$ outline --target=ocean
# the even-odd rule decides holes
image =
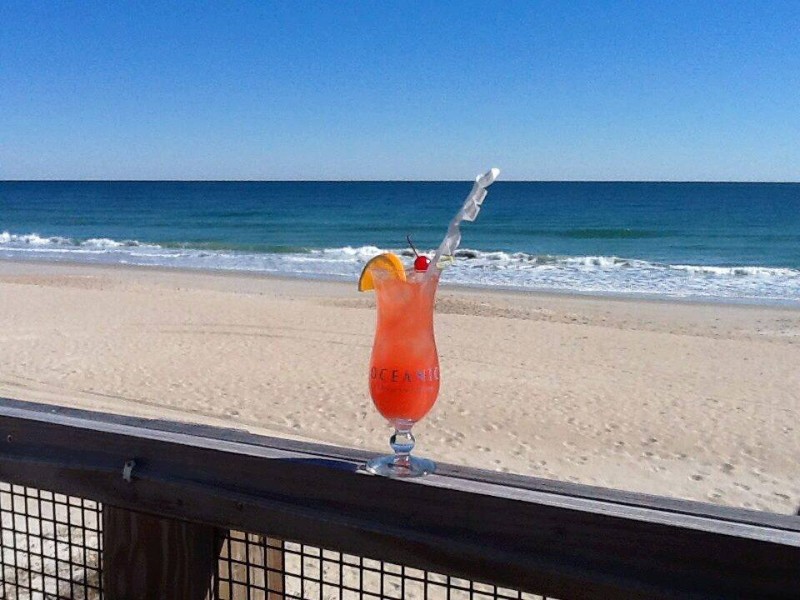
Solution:
[[[445,271],[443,282],[454,285],[537,291],[751,303],[800,305],[800,183],[502,182],[492,185],[478,220],[462,226],[462,245],[455,263]],[[0,259],[39,260],[252,272],[293,277],[355,281],[366,259],[390,249],[412,258],[405,236],[409,235],[420,250],[431,251],[440,242],[449,221],[471,188],[471,182],[0,182]]]

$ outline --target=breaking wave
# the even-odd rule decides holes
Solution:
[[[659,297],[800,304],[800,269],[749,265],[711,265],[665,264],[617,256],[569,256],[469,249],[461,249],[456,252],[456,261],[443,275],[443,282],[461,285],[594,294],[639,295]],[[125,264],[196,269],[245,271],[307,278],[355,281],[367,260],[386,250],[373,246],[347,246],[332,248],[309,248],[261,245],[241,249],[223,248],[219,244],[149,243],[133,240],[117,240],[105,237],[81,240],[58,236],[44,237],[35,233],[15,234],[5,231],[0,234],[0,257],[8,259],[67,261],[101,264]],[[414,256],[410,249],[392,249],[407,260]]]

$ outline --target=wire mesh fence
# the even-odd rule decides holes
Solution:
[[[216,586],[216,599],[221,600],[237,600],[241,599],[276,600],[280,598],[295,600],[379,600],[547,600],[542,596],[450,576],[327,549],[232,530],[223,541]]]
[[[239,531],[219,531],[217,545],[221,549],[210,597],[216,600],[380,600],[545,600],[541,596],[327,549]],[[103,597],[102,504],[91,500],[0,482],[0,598],[11,600],[40,600],[61,599],[96,600]]]
[[[0,528],[2,545],[0,549],[0,565],[1,597],[11,600],[62,598],[85,600],[102,597],[102,528],[101,506],[95,501],[0,482]]]

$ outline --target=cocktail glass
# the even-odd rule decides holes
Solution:
[[[396,429],[389,442],[395,454],[370,460],[367,464],[367,471],[391,477],[414,477],[432,473],[436,467],[432,461],[411,456],[415,441],[410,429],[427,414],[437,399],[439,388],[439,365],[433,329],[433,311],[435,295],[442,268],[452,261],[461,239],[460,225],[462,221],[474,221],[487,194],[487,189],[497,178],[500,170],[493,168],[476,178],[473,186],[462,206],[449,223],[448,229],[432,260],[424,261],[422,255],[415,260],[423,263],[419,270],[404,272],[399,258],[391,253],[384,253],[367,262],[359,280],[359,291],[374,289],[377,295],[377,324],[370,365],[369,379],[371,396],[377,409]]]
[[[377,297],[377,323],[369,371],[369,386],[372,399],[379,412],[396,429],[389,442],[394,454],[373,459],[367,463],[367,470],[373,473],[396,478],[415,477],[431,473],[436,469],[433,461],[410,455],[416,441],[410,429],[427,414],[437,399],[440,382],[439,364],[433,329],[433,308],[440,273],[428,274],[411,271],[404,280],[385,270],[375,269],[373,273],[374,286]]]

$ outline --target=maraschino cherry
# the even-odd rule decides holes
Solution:
[[[422,272],[427,271],[431,261],[427,256],[422,255],[418,255],[414,262],[414,267],[415,271],[419,271]]]
[[[414,267],[415,271],[419,272],[423,272],[427,271],[431,261],[427,256],[421,255],[418,253],[410,238],[410,235],[407,235],[407,240],[413,251],[416,257],[414,263]]]

